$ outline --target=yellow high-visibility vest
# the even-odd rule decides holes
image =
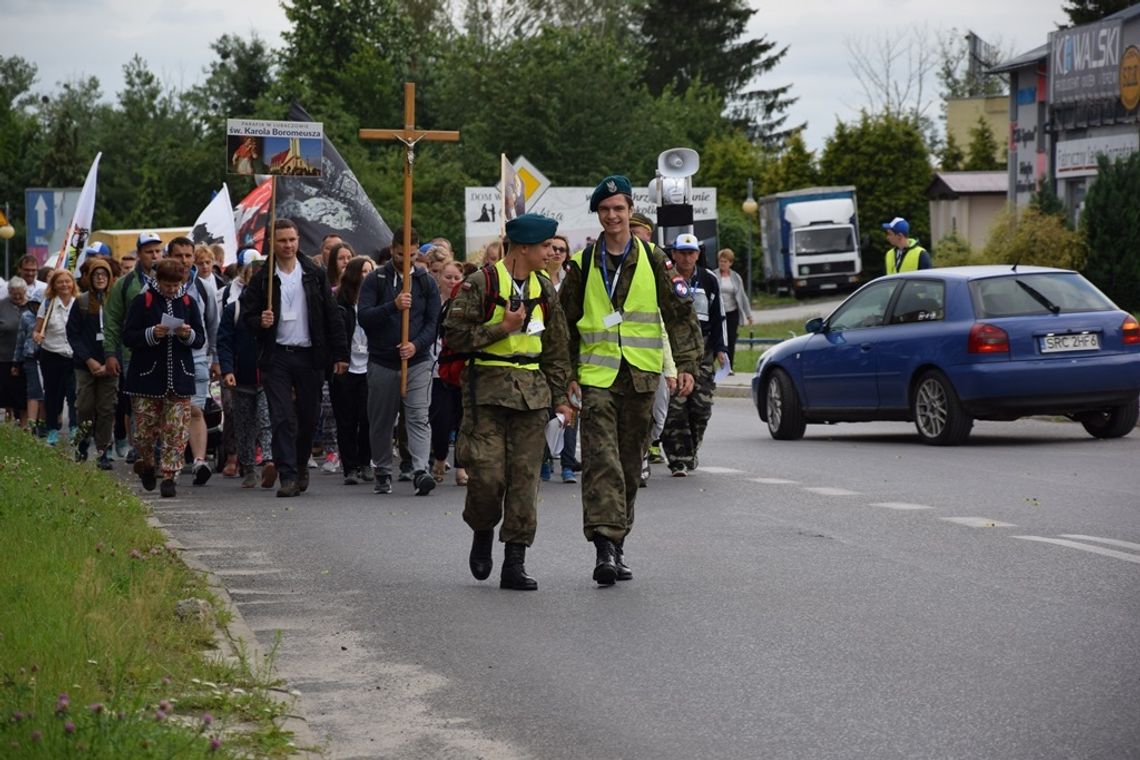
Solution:
[[[473,363],[480,366],[498,366],[513,367],[538,372],[542,346],[541,331],[517,331],[481,349]],[[498,260],[494,267],[498,282],[498,291],[503,300],[509,300],[514,291],[514,281],[502,260]],[[527,277],[526,290],[526,300],[539,299],[542,294],[541,285],[535,273],[531,272]],[[506,312],[506,306],[497,302],[491,317],[485,324],[492,325],[502,322]],[[544,310],[537,302],[532,310],[529,325],[544,326]],[[487,354],[504,357],[503,360],[488,358]]]
[[[623,358],[632,366],[647,372],[660,373],[663,367],[663,339],[657,299],[657,289],[648,246],[638,239],[633,237],[636,247],[630,251],[633,277],[621,311],[621,321],[614,324],[611,316],[616,311],[606,290],[605,277],[598,271],[586,277],[585,252],[579,251],[572,258],[578,265],[585,279],[582,316],[577,323],[580,339],[578,378],[579,384],[607,389],[614,383]],[[588,267],[597,269],[598,263],[590,261]],[[596,249],[590,246],[588,256]]]

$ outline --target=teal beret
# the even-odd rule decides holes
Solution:
[[[610,175],[603,179],[597,186],[591,196],[589,210],[592,212],[596,212],[601,201],[614,195],[624,195],[632,198],[632,188],[629,180],[625,176],[617,175]]]
[[[557,232],[558,224],[556,220],[534,213],[527,213],[505,222],[506,237],[513,242],[523,244],[536,244],[544,242],[554,236]]]

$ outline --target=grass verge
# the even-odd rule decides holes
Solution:
[[[291,737],[279,727],[287,705],[272,695],[272,661],[251,664],[249,656],[217,657],[212,617],[179,617],[175,612],[179,600],[204,599],[217,609],[203,576],[189,569],[173,549],[166,548],[163,534],[146,523],[149,507],[109,474],[69,461],[66,448],[50,449],[10,425],[0,425],[0,520],[4,536],[0,569],[0,755],[6,758],[105,758],[284,757],[292,752]]]
[[[758,359],[769,346],[761,344],[750,346],[741,340],[751,338],[758,338],[782,340],[798,335],[803,334],[804,320],[800,319],[779,322],[748,325],[742,325],[738,331],[738,341],[733,363],[733,370],[738,373],[753,374]]]

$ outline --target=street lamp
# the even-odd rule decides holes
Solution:
[[[3,276],[7,278],[9,271],[9,241],[15,234],[15,230],[8,219],[9,215],[9,205],[6,201],[4,205],[4,213],[0,217],[0,239],[4,240],[5,251]]]
[[[752,282],[752,219],[758,210],[758,204],[753,195],[753,180],[750,178],[747,183],[747,196],[742,205],[742,210],[747,216],[747,291],[749,302],[751,304],[753,283]]]

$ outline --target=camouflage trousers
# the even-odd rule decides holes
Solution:
[[[652,408],[655,392],[638,393],[622,383],[620,379],[609,389],[582,386],[583,406],[579,425],[582,472],[582,493],[584,532],[587,540],[592,542],[596,534],[620,542],[632,530],[643,454],[647,448],[652,424]]]
[[[469,473],[463,519],[474,530],[491,530],[502,521],[499,535],[502,542],[532,545],[536,532],[539,477],[545,442],[544,428],[549,418],[548,410],[519,410],[491,405],[479,405],[477,412],[470,409],[465,399],[463,416],[457,439],[457,454]]]
[[[715,373],[713,365],[702,363],[695,378],[694,390],[688,397],[682,398],[675,395],[670,401],[666,420],[661,436],[661,442],[671,466],[675,463],[690,469],[695,468],[696,458],[711,416],[715,389]]]

